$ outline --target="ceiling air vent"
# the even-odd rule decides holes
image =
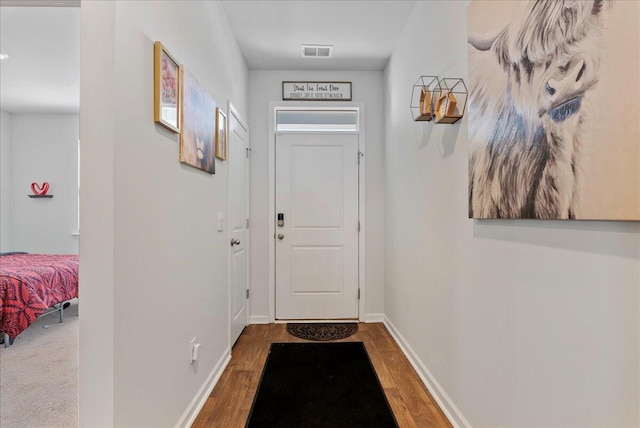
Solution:
[[[333,46],[323,45],[301,45],[301,51],[302,57],[307,58],[331,58],[332,56]]]

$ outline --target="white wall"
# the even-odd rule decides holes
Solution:
[[[227,234],[215,232],[216,213],[227,213],[227,163],[216,161],[215,176],[178,163],[178,136],[153,123],[153,41],[160,40],[225,110],[229,98],[246,118],[247,70],[219,2],[165,1],[161,2],[129,1],[125,2],[82,2],[81,132],[82,143],[81,264],[83,319],[80,328],[80,426],[172,426],[184,419],[218,365],[229,353],[227,261],[228,249]],[[202,345],[198,363],[190,365],[190,341],[195,336]]]
[[[10,202],[11,210],[9,227],[11,235],[10,241],[13,251],[22,251],[38,253],[78,254],[78,239],[71,234],[78,232],[78,158],[79,118],[77,114],[11,114],[11,169]],[[51,185],[48,194],[55,196],[50,199],[32,199],[27,196],[31,194],[31,183],[36,182],[41,184],[46,181]]]
[[[639,346],[640,222],[476,221],[467,218],[467,119],[456,125],[411,122],[409,111],[411,86],[421,74],[457,77],[466,75],[466,2],[418,2],[385,71],[386,144],[385,149],[385,314],[419,361],[441,386],[440,399],[447,393],[451,400],[448,411],[455,413],[455,406],[472,426],[639,426]],[[430,35],[435,32],[444,36],[435,41]]]
[[[249,118],[251,133],[251,255],[251,316],[255,319],[266,321],[269,315],[269,295],[268,290],[269,264],[268,251],[273,239],[269,237],[269,182],[268,146],[269,138],[269,102],[279,102],[283,105],[302,105],[295,102],[282,102],[282,81],[290,80],[313,81],[352,81],[352,101],[365,104],[366,195],[365,278],[366,301],[365,314],[379,314],[383,312],[384,245],[383,226],[384,186],[383,139],[384,135],[383,118],[383,75],[381,71],[278,71],[250,70],[249,75],[249,91],[250,95]],[[351,105],[347,102],[337,104],[318,102],[319,106]]]
[[[12,250],[10,238],[10,202],[11,176],[10,172],[11,168],[11,154],[10,145],[11,123],[11,115],[4,111],[0,111],[0,252],[6,252]]]

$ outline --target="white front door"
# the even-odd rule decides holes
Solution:
[[[248,322],[248,311],[247,307],[249,283],[248,268],[248,242],[249,238],[248,227],[249,212],[248,207],[248,140],[247,130],[236,115],[234,110],[230,109],[228,117],[228,139],[229,185],[229,235],[231,248],[230,263],[230,323],[231,345],[235,342]]]
[[[320,134],[276,134],[276,319],[358,319],[358,135]]]

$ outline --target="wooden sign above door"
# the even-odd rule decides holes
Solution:
[[[286,101],[352,101],[352,82],[314,82],[292,81],[283,81],[282,86],[283,94],[282,99]]]

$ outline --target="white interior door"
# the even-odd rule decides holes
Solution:
[[[231,345],[235,342],[248,322],[249,258],[249,238],[248,225],[249,221],[248,200],[248,137],[247,130],[236,115],[234,110],[230,109],[228,117],[228,139],[229,185],[229,234],[231,250],[230,259],[230,313]]]
[[[277,134],[276,142],[276,319],[341,319],[358,317],[358,136],[333,134]],[[282,225],[277,221],[282,214]]]

